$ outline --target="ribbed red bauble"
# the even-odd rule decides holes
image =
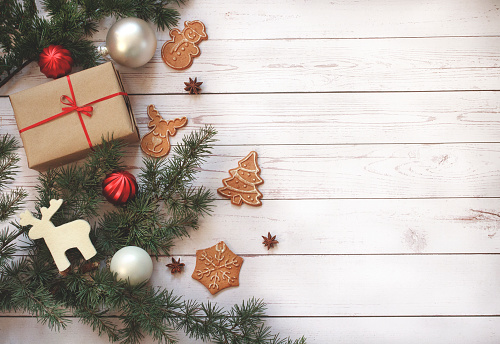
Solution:
[[[124,171],[119,171],[108,174],[102,183],[103,194],[107,200],[111,203],[116,205],[120,205],[124,204],[131,199],[135,197],[138,187],[135,177],[131,173]]]
[[[66,75],[70,73],[73,65],[73,60],[70,51],[64,48],[60,45],[51,45],[48,47],[43,49],[42,53],[39,55],[39,59],[38,63],[41,72],[49,78],[53,78],[55,79]]]

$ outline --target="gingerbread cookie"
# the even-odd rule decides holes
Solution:
[[[239,167],[234,169],[229,170],[231,177],[224,179],[223,180],[224,187],[217,189],[218,193],[225,197],[230,198],[232,203],[236,205],[241,205],[243,202],[252,206],[260,206],[262,203],[259,198],[263,197],[256,186],[265,182],[259,176],[260,171],[261,171],[257,163],[257,153],[253,150],[243,159],[238,162]]]
[[[187,123],[187,117],[177,118],[169,121],[164,120],[156,109],[154,105],[149,105],[147,109],[148,115],[151,119],[147,126],[152,130],[143,136],[141,140],[141,147],[144,152],[150,156],[158,158],[167,155],[170,149],[169,135],[174,136],[178,128],[184,127]]]
[[[210,292],[213,295],[226,288],[239,285],[239,273],[244,259],[238,256],[228,249],[224,241],[222,241],[213,246],[202,250],[197,250],[196,255],[196,264],[195,269],[192,275],[193,279],[197,280],[205,286]]]
[[[171,40],[164,43],[161,50],[161,55],[164,62],[172,68],[179,70],[185,69],[191,66],[194,57],[198,57],[201,53],[198,45],[202,40],[206,40],[208,37],[206,33],[205,25],[200,21],[196,20],[194,21],[186,21],[184,24],[185,26],[182,32],[179,29],[175,28],[170,31]]]

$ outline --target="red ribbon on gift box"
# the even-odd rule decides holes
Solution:
[[[77,105],[75,96],[72,84],[69,76],[66,76],[71,94],[71,98],[66,95],[61,95],[60,102],[65,105],[69,106],[62,108],[63,111],[57,114],[24,128],[19,130],[20,133],[24,132],[28,130],[39,126],[60,117],[75,111],[77,112],[85,135],[90,148],[92,148],[92,144],[85,125],[82,115],[83,114],[89,117],[93,116],[92,115],[93,107],[89,105],[91,105],[114,97],[122,95],[126,96],[128,94],[124,92],[115,93],[98,99],[88,103],[82,106]]]

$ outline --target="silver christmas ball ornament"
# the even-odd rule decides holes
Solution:
[[[152,260],[148,253],[141,248],[134,246],[127,246],[117,251],[112,258],[110,265],[110,270],[115,273],[117,273],[118,280],[128,280],[131,285],[136,285],[144,281],[148,281],[152,274],[153,270],[153,265]]]
[[[119,64],[127,67],[136,68],[141,67],[151,60],[155,52],[157,45],[157,39],[154,31],[148,23],[141,19],[129,17],[119,20],[111,26],[106,37],[106,49],[113,60]]]

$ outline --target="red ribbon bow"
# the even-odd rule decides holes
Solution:
[[[86,128],[85,124],[83,120],[82,113],[90,118],[92,115],[93,107],[89,105],[91,105],[114,97],[122,95],[126,96],[128,94],[124,92],[118,92],[98,99],[88,103],[82,106],[77,106],[76,100],[70,77],[66,76],[71,94],[71,98],[66,95],[61,95],[60,102],[65,105],[67,105],[70,107],[63,107],[61,112],[29,126],[19,130],[20,133],[24,132],[28,130],[41,125],[62,116],[75,111],[77,112],[81,124],[86,138],[90,148],[92,148],[92,144]]]
[[[61,96],[60,103],[70,106],[61,108],[64,110],[67,110],[68,112],[75,111],[82,113],[90,117],[92,116],[91,112],[93,111],[93,107],[90,106],[78,107],[74,99],[72,99],[65,95]]]

